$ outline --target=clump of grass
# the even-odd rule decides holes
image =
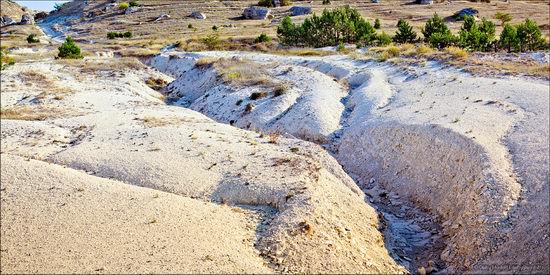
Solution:
[[[212,66],[218,59],[216,58],[207,57],[203,57],[199,59],[195,62],[195,67],[200,68],[204,68]]]
[[[185,121],[184,120],[176,117],[161,117],[149,116],[145,116],[142,118],[135,119],[141,121],[144,125],[144,126],[152,128],[157,127],[161,127],[171,125],[176,125],[181,123]]]
[[[433,52],[434,50],[430,47],[426,45],[423,44],[416,48],[416,54],[419,55],[425,55]]]
[[[245,113],[250,113],[253,109],[256,106],[252,103],[248,103],[245,107]]]
[[[66,109],[52,106],[44,105],[35,105],[29,106],[26,105],[22,106],[15,106],[3,108],[0,109],[0,119],[22,120],[35,121],[41,121],[52,118],[57,118],[62,117],[68,113],[69,109]]]
[[[273,144],[277,144],[279,140],[280,136],[281,135],[277,133],[273,133],[268,135],[268,143]]]
[[[156,78],[150,77],[150,78],[146,80],[146,84],[151,88],[157,91],[162,90],[168,84],[164,79],[160,78]]]
[[[278,84],[273,88],[274,97],[277,97],[282,95],[288,92],[288,86],[284,84]]]
[[[255,100],[269,96],[267,92],[255,92],[251,94],[250,98],[251,100]]]
[[[466,59],[468,56],[468,52],[465,50],[461,48],[453,46],[449,46],[444,49],[444,52],[451,55],[454,58],[462,59]]]

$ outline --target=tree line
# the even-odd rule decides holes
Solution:
[[[497,40],[496,33],[496,27],[493,22],[484,18],[478,23],[473,16],[465,16],[463,25],[457,35],[453,34],[446,24],[443,18],[436,13],[429,19],[421,30],[423,36],[422,40],[406,20],[400,19],[397,23],[397,30],[393,37],[383,32],[378,33],[372,24],[364,19],[356,9],[347,6],[341,8],[330,10],[325,9],[320,15],[314,15],[305,19],[302,24],[294,24],[290,17],[285,17],[278,27],[277,31],[280,42],[287,45],[317,47],[334,46],[343,43],[356,44],[360,47],[365,46],[387,45],[392,42],[399,43],[414,43],[423,41],[438,49],[450,46],[457,46],[472,51],[496,51],[502,49],[512,52],[543,49],[548,47],[537,24],[533,20],[527,19],[519,25],[512,25],[503,20],[504,28]],[[379,27],[379,20],[376,20],[377,24]]]

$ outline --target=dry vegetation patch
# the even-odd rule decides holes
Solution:
[[[41,121],[49,119],[53,119],[75,115],[76,113],[75,111],[69,108],[63,108],[55,106],[49,105],[23,105],[21,106],[16,106],[1,108],[0,111],[0,119],[22,120],[37,121]]]

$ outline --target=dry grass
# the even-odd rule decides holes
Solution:
[[[452,56],[451,57],[459,59],[466,59],[468,56],[468,52],[465,50],[461,48],[453,46],[450,46],[444,49],[445,54],[446,53]]]
[[[23,120],[35,121],[39,121],[56,118],[65,117],[74,113],[71,109],[67,108],[62,108],[54,106],[44,105],[26,105],[22,106],[16,106],[4,108],[0,108],[0,119]]]
[[[205,122],[203,121],[196,120],[191,119],[187,119],[178,117],[169,117],[149,116],[145,116],[142,118],[137,118],[135,119],[142,122],[144,126],[151,128],[158,127],[163,127],[168,126],[177,125],[188,122],[190,123],[194,123]]]
[[[40,89],[42,92],[36,96],[36,99],[43,100],[49,97],[51,97],[56,100],[62,100],[66,95],[74,93],[74,91],[67,87],[63,87],[59,85],[58,80],[54,80],[49,77],[43,73],[38,71],[32,70],[25,70],[27,71],[22,71],[19,75],[20,80],[27,85],[31,85]]]
[[[259,64],[248,60],[235,58],[227,59],[229,58],[222,58],[215,60],[199,60],[201,65],[209,64],[209,66],[213,66],[225,83],[243,86],[259,85],[269,87],[274,87],[277,83],[274,82],[263,67]]]
[[[137,70],[144,69],[147,67],[137,59],[129,57],[124,57],[122,58],[110,59],[98,58],[96,59],[92,58],[76,60],[59,59],[55,61],[59,64],[62,64],[67,66],[74,67],[79,69],[81,73],[88,74],[94,74],[103,71],[114,71]]]

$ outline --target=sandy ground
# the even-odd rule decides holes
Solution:
[[[143,84],[148,77],[170,78],[149,69],[122,69],[115,59],[89,59],[79,63],[33,62],[16,64],[2,73],[2,111],[10,111],[11,119],[2,119],[2,199],[6,206],[2,208],[2,270],[8,272],[215,272],[313,272],[392,273],[405,271],[389,255],[378,227],[378,215],[364,200],[364,195],[330,155],[316,145],[298,140],[278,139],[220,124],[196,112],[177,106],[167,106],[159,99],[162,95]],[[48,84],[28,85],[20,79],[31,76]],[[26,113],[39,114],[45,107],[52,111],[40,116],[21,120]],[[37,75],[47,73],[56,77],[43,79]],[[45,87],[50,87],[50,94],[43,94]],[[60,250],[57,254],[47,253],[55,248]],[[34,159],[27,162],[17,156]],[[84,254],[91,247],[93,254]],[[63,91],[63,98],[55,91]]]
[[[525,272],[545,269],[548,258],[547,234],[540,234],[525,241],[527,227],[544,233],[549,216],[538,210],[549,202],[539,194],[548,188],[548,155],[539,153],[548,151],[549,100],[548,83],[544,80],[510,77],[490,78],[471,75],[452,68],[444,68],[435,63],[412,67],[405,71],[396,66],[351,59],[345,56],[313,57],[289,57],[231,52],[205,52],[198,54],[172,53],[168,52],[153,59],[151,65],[177,78],[167,89],[177,103],[199,111],[219,121],[246,128],[255,128],[318,142],[332,151],[345,169],[367,188],[383,188],[411,201],[418,207],[438,216],[447,245],[440,256],[450,270],[471,270],[480,272],[510,270]],[[226,73],[215,66],[194,66],[192,60],[204,60],[205,57],[258,63],[267,67],[266,74],[274,80],[292,84],[283,97],[270,93],[265,98],[251,99],[252,92],[266,89],[264,84],[241,86],[214,77]],[[512,244],[521,242],[531,250],[528,255],[511,250]],[[243,111],[247,102],[252,102],[254,107],[250,112]],[[276,127],[281,120],[284,125],[294,125],[289,129]],[[306,87],[322,87],[309,91]]]

